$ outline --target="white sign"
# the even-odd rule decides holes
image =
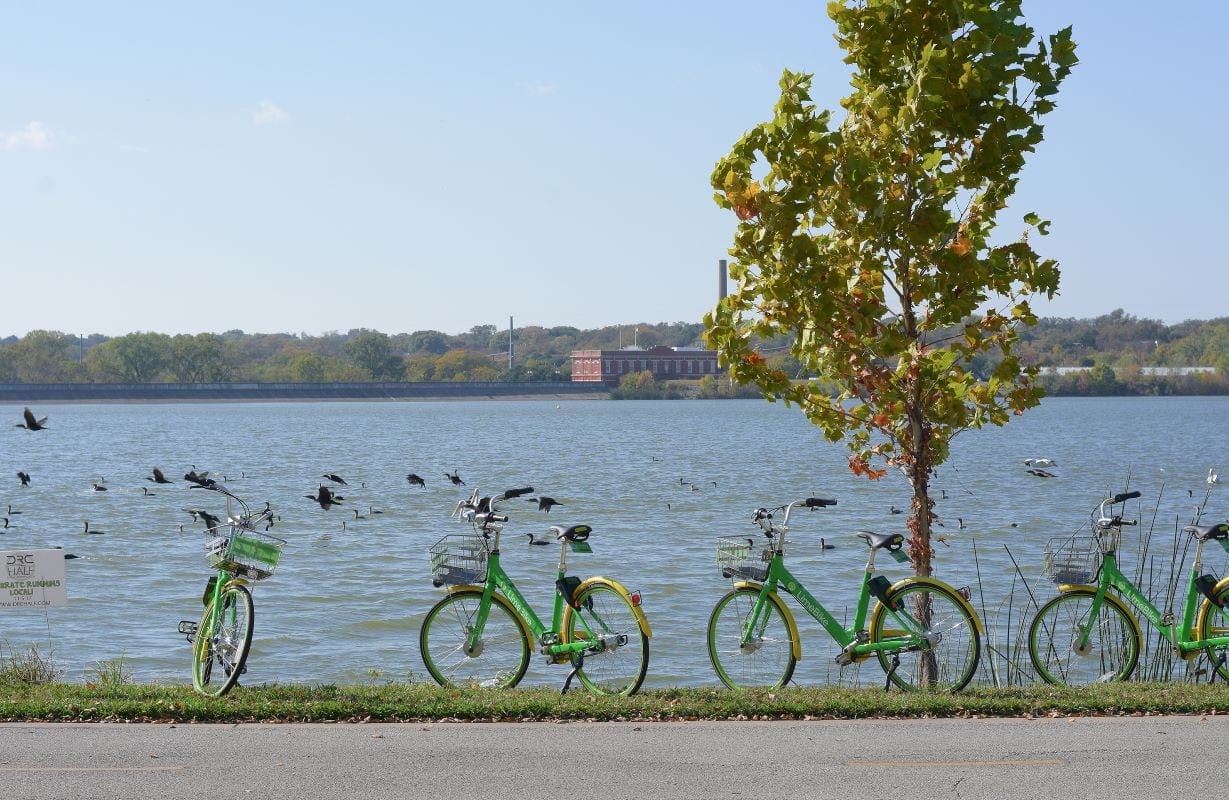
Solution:
[[[67,604],[64,551],[60,549],[41,549],[37,550],[16,550],[0,551],[0,560],[3,564],[4,572],[0,573],[0,608],[14,608],[59,606]]]

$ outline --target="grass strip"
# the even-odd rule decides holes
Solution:
[[[650,689],[630,698],[597,696],[575,691],[563,697],[551,689],[488,690],[484,689],[448,689],[426,684],[403,684],[339,686],[275,685],[240,687],[224,698],[205,698],[186,687],[137,684],[104,687],[57,683],[37,685],[0,685],[0,720],[10,721],[289,722],[462,721],[671,721],[694,720],[787,720],[952,717],[1014,717],[1229,713],[1229,686],[1164,683],[1107,684],[1074,689],[1043,686],[1009,689],[972,689],[958,694],[885,692],[881,690],[827,687],[742,691],[708,688]]]

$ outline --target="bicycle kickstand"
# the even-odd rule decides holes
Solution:
[[[894,652],[892,655],[891,665],[886,675],[884,690],[886,692],[890,690],[893,675],[900,664],[899,654]]]
[[[584,657],[584,652],[578,653],[573,662],[573,668],[566,678],[561,691],[561,695],[566,694],[573,679],[583,667]]]

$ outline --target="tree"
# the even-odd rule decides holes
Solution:
[[[367,370],[375,381],[397,381],[404,377],[405,370],[404,363],[400,357],[393,353],[390,338],[385,334],[368,330],[353,337],[341,344],[341,352],[355,364]]]
[[[1054,108],[1053,96],[1077,59],[1069,27],[1041,42],[1020,19],[1020,0],[848,0],[828,5],[846,61],[854,65],[853,93],[840,101],[846,116],[838,123],[810,101],[810,76],[785,71],[774,117],[749,131],[716,166],[712,180],[718,204],[735,212],[739,220],[731,253],[735,291],[706,316],[707,336],[739,382],[756,384],[766,396],[799,405],[830,441],[847,441],[852,471],[874,479],[887,473],[871,465],[878,459],[902,471],[912,488],[910,555],[917,575],[931,575],[933,505],[928,486],[935,467],[948,457],[950,440],[960,430],[1005,422],[1041,400],[1033,373],[1013,352],[1020,325],[1036,323],[1028,299],[1056,293],[1059,276],[1057,263],[1033,253],[1027,231],[1045,235],[1048,224],[1030,212],[1023,238],[1003,245],[991,242],[997,216],[1012,195],[1026,157],[1042,139],[1041,118]],[[795,384],[754,350],[752,342],[785,334],[801,367],[839,389],[831,395],[813,383]],[[986,351],[999,357],[989,377],[980,381],[967,366]]]
[[[409,352],[414,353],[424,352],[436,355],[441,355],[446,352],[448,348],[446,335],[441,332],[433,330],[420,330],[411,334],[409,338]]]
[[[169,335],[152,332],[136,332],[111,339],[92,349],[85,357],[86,367],[91,375],[103,381],[139,384],[155,382],[172,361],[172,343]]]
[[[17,381],[23,383],[41,383],[74,382],[82,380],[84,368],[74,359],[79,351],[79,340],[75,337],[71,338],[59,331],[37,330],[30,332],[16,343],[6,348],[7,371]]]
[[[464,350],[452,350],[435,360],[433,380],[442,381],[490,381],[499,379],[499,372],[490,359],[480,354]]]
[[[185,383],[216,383],[230,381],[235,371],[229,362],[227,344],[218,334],[208,333],[201,333],[196,335],[180,334],[171,338],[171,358],[170,369],[176,380]]]

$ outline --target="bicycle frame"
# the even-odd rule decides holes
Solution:
[[[1113,531],[1112,548],[1104,554],[1096,586],[1079,587],[1095,590],[1096,594],[1089,612],[1089,618],[1096,619],[1107,592],[1111,588],[1124,600],[1152,624],[1171,644],[1180,657],[1211,647],[1229,645],[1229,635],[1200,640],[1192,639],[1195,617],[1198,608],[1200,595],[1197,584],[1201,571],[1203,540],[1197,540],[1194,560],[1187,583],[1181,622],[1170,614],[1162,614],[1155,606],[1118,567],[1116,559],[1117,531]],[[1092,632],[1089,627],[1076,642],[1078,647],[1085,647]],[[1060,587],[1061,592],[1076,588],[1076,584]],[[1221,539],[1222,546],[1229,552],[1229,545]]]
[[[469,633],[467,643],[468,648],[476,648],[485,628],[495,591],[499,591],[517,613],[519,621],[531,640],[538,643],[540,652],[556,663],[565,663],[573,660],[612,632],[596,614],[575,616],[586,635],[572,642],[561,642],[565,610],[563,593],[557,588],[554,595],[550,627],[545,626],[538,615],[502,567],[500,561],[499,539],[501,531],[497,528],[493,531],[492,551],[488,554],[486,583],[482,586],[482,599],[476,614],[475,624]],[[565,577],[568,542],[563,540],[556,575],[556,584]],[[648,633],[647,622],[638,603],[632,603],[633,609],[642,630]],[[603,630],[593,630],[586,616],[592,616]],[[458,589],[471,587],[454,587]]]
[[[896,651],[915,645],[919,637],[924,636],[924,628],[899,608],[884,607],[901,628],[900,635],[873,643],[867,640],[866,623],[870,606],[871,585],[876,550],[872,549],[860,585],[853,623],[847,628],[841,625],[823,605],[785,565],[782,547],[777,547],[768,568],[766,579],[760,586],[760,592],[743,632],[743,642],[748,643],[761,636],[768,621],[768,595],[776,592],[779,587],[796,600],[802,608],[822,626],[852,660],[862,660],[880,651]],[[801,658],[801,643],[796,640],[793,644],[795,658]],[[754,587],[754,582],[742,582],[736,585]]]

